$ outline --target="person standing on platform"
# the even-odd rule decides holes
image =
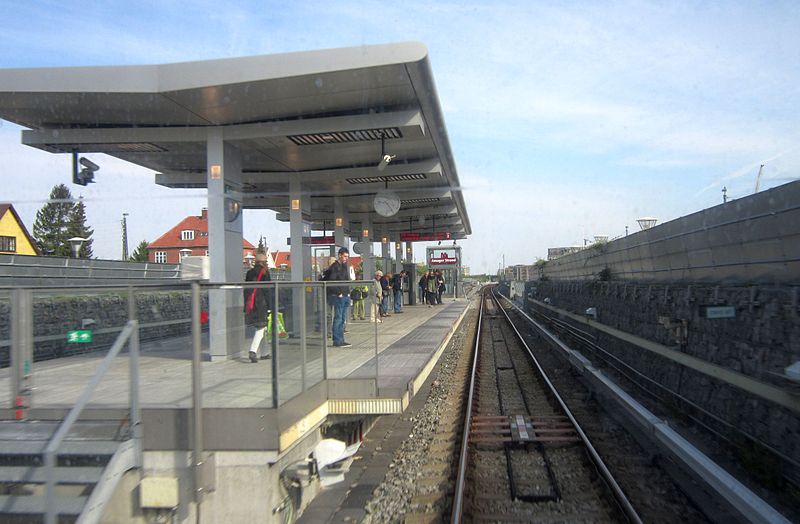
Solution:
[[[350,295],[352,302],[352,314],[351,319],[354,320],[358,319],[361,320],[365,320],[365,312],[364,303],[369,294],[369,287],[365,285],[361,284],[354,287]]]
[[[390,281],[391,273],[387,272],[386,274],[382,274],[380,279],[381,291],[382,289],[380,311],[382,317],[386,317],[390,316],[388,311],[389,307],[389,303],[391,292],[391,283]]]
[[[423,273],[419,279],[418,284],[419,297],[418,301],[419,305],[424,305],[426,301],[427,274],[428,273]]]
[[[429,307],[436,305],[436,297],[438,286],[437,280],[435,274],[433,270],[429,270],[427,274],[426,287],[426,294]]]
[[[406,274],[405,270],[401,270],[401,272],[394,275],[392,286],[394,295],[394,313],[402,313],[403,295],[403,280]]]
[[[348,343],[344,340],[344,328],[345,318],[350,301],[349,293],[350,291],[348,284],[340,285],[329,285],[327,288],[328,303],[333,305],[334,309],[334,315],[332,323],[332,335],[334,347],[350,347],[353,345]],[[333,282],[350,282],[349,263],[349,250],[343,246],[338,252],[338,260],[329,267],[327,276],[327,280]]]
[[[441,271],[436,271],[437,287],[437,303],[442,305],[442,295],[446,288],[444,278]]]
[[[251,363],[257,363],[259,359],[260,348],[268,323],[268,316],[274,309],[272,305],[273,299],[270,287],[244,288],[244,298],[245,320],[247,325],[255,329],[255,333],[249,349],[249,358]],[[267,265],[267,254],[258,251],[255,257],[255,266],[246,272],[245,282],[263,282],[272,280]],[[260,358],[265,359],[270,357],[270,352]],[[273,327],[277,322],[273,321]]]
[[[382,298],[382,289],[380,284],[383,274],[380,270],[375,272],[372,286],[370,292],[372,296],[371,302],[374,304],[371,311],[372,321],[379,323],[383,322],[380,318],[380,306]]]

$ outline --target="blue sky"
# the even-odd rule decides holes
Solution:
[[[506,264],[531,263],[551,246],[576,245],[595,235],[617,236],[637,229],[635,218],[649,214],[665,221],[721,203],[723,185],[733,199],[752,194],[759,165],[766,162],[761,188],[770,188],[800,177],[800,2],[396,2],[167,2],[1,2],[0,67],[22,67],[161,63],[416,40],[426,43],[474,233],[463,245],[466,262],[475,273],[496,270],[504,255]],[[153,240],[186,215],[198,213],[204,202],[202,191],[169,190],[155,186],[150,172],[114,159],[104,159],[94,186],[70,189],[86,198],[89,223],[95,230],[95,256],[119,258],[122,212],[129,212],[130,249],[141,239]],[[18,126],[0,120],[0,154],[6,167],[0,200],[13,202],[29,228],[53,184],[69,182],[70,159],[21,146]],[[289,230],[266,211],[246,211],[244,235],[254,243],[262,233],[272,247],[282,248]]]

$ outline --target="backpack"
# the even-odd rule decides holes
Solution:
[[[359,289],[352,289],[350,293],[350,298],[355,301],[360,300],[364,298],[363,295],[362,291]]]

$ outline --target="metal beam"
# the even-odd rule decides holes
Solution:
[[[389,127],[398,127],[404,130],[404,134],[421,136],[425,134],[424,119],[419,111],[399,111],[362,115],[342,116],[222,126],[172,127],[99,128],[59,129],[58,135],[54,135],[52,129],[34,130],[22,130],[22,143],[33,147],[63,145],[135,143],[142,144],[164,142],[205,142],[209,128],[222,129],[222,141],[245,140],[315,133],[320,133]]]

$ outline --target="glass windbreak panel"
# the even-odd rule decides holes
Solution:
[[[325,378],[325,363],[324,359],[325,349],[324,344],[330,344],[323,339],[323,328],[328,321],[322,319],[325,314],[324,288],[320,282],[313,282],[305,287],[304,296],[306,316],[305,327],[305,351],[306,373],[305,389],[309,389]]]
[[[335,340],[332,336],[328,340],[327,362],[328,378],[335,379],[358,378],[375,378],[376,330],[374,305],[372,281],[353,281],[344,286],[332,284],[326,286],[326,291],[328,310],[328,330],[331,336],[335,321],[337,301],[344,304],[340,306],[344,321],[342,340]]]
[[[302,393],[308,387],[307,345],[304,349],[305,336],[308,332],[308,307],[311,302],[307,302],[304,283],[281,282],[278,286],[278,327],[277,334],[278,392],[280,405]],[[268,330],[270,334],[273,326],[269,326]]]
[[[274,302],[275,284],[266,282],[224,286],[213,285],[207,288],[207,300],[201,309],[208,313],[207,328],[202,334],[203,361],[202,368],[202,402],[204,407],[231,408],[244,408],[251,407],[268,408],[273,407],[273,354],[268,331],[268,315]],[[205,317],[202,312],[200,321],[204,321]]]
[[[138,289],[135,294],[137,315],[140,325],[140,379],[139,392],[142,408],[187,408],[191,406],[192,394],[191,366],[192,360],[192,297],[189,285],[164,289],[152,288]],[[207,300],[202,305],[203,311],[208,311]]]
[[[38,290],[31,292],[33,336],[32,355],[21,355],[24,370],[21,388],[30,391],[28,405],[32,408],[71,408],[79,398],[109,350],[120,335],[129,319],[127,290],[110,288],[85,290],[66,289]],[[126,354],[120,354],[114,361],[89,402],[89,406],[107,408],[124,408],[128,407],[129,362]],[[24,301],[20,301],[19,307],[23,308]]]

